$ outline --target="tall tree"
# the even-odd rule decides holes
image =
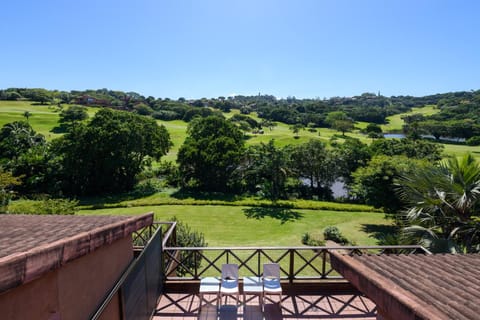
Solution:
[[[251,186],[259,184],[265,197],[273,201],[286,197],[286,193],[285,186],[290,173],[290,170],[288,160],[285,149],[276,148],[274,144],[274,140],[270,140],[267,144],[262,143],[259,145],[250,147],[248,153],[246,168],[246,174],[247,184]]]
[[[73,105],[65,109],[60,112],[60,123],[64,124],[68,124],[73,126],[78,122],[85,120],[88,118],[87,108],[83,106],[75,105]]]
[[[291,147],[290,152],[290,166],[295,173],[301,178],[306,180],[310,183],[311,194],[315,195],[322,196],[325,191],[330,189],[337,176],[336,161],[332,156],[332,154],[320,140],[312,139],[305,143]]]
[[[205,191],[211,191],[224,192],[229,191],[230,187],[233,183],[234,173],[240,163],[244,150],[244,136],[241,130],[239,129],[231,122],[222,117],[216,116],[210,116],[205,118],[198,118],[191,122],[187,130],[188,135],[178,153],[177,161],[182,179],[185,186],[193,186]]]
[[[333,151],[334,155],[334,159],[336,160],[337,164],[336,168],[339,176],[348,184],[352,181],[351,174],[360,167],[366,166],[371,157],[370,152],[368,146],[357,139],[347,139],[344,143],[336,145]]]
[[[150,165],[152,159],[158,159],[167,153],[171,145],[169,133],[164,126],[159,126],[153,119],[126,112],[107,109],[101,109],[87,125],[79,124],[54,144],[54,150],[62,157],[64,187],[66,192],[77,194],[103,194],[111,192],[120,192],[130,190],[135,182],[135,176],[146,166]]]
[[[328,124],[334,129],[343,133],[341,134],[345,136],[345,132],[352,130],[354,127],[354,123],[352,119],[348,117],[346,113],[342,111],[334,111],[327,114],[325,121]]]
[[[0,131],[0,159],[4,159],[4,161],[13,161],[33,146],[45,144],[45,140],[44,136],[35,132],[28,122],[24,121],[16,121],[4,125]]]

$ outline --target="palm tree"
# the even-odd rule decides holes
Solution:
[[[403,229],[403,234],[407,240],[414,240],[435,252],[480,252],[480,194],[480,165],[471,154],[467,154],[460,161],[456,158],[451,158],[435,167],[423,168],[416,174],[400,178],[400,195],[407,205],[408,209],[405,213],[405,219],[406,225]]]
[[[28,123],[28,121],[30,116],[32,115],[29,111],[25,111],[23,114],[23,115],[26,119]]]

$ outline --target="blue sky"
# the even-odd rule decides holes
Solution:
[[[193,98],[227,96],[234,94],[254,95],[260,93],[280,97],[295,96],[299,98],[349,96],[370,92],[386,95],[422,95],[452,91],[480,89],[480,1],[454,0],[164,0],[51,0],[37,1],[16,0],[3,2],[0,23],[1,38],[0,55],[0,88],[17,87],[41,87],[49,89],[76,90],[104,88],[137,92],[146,96],[178,98]]]

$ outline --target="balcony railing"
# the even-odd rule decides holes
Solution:
[[[431,254],[421,246],[376,246],[324,247],[197,247],[177,247],[175,226],[176,222],[155,222],[154,224],[131,234],[136,256],[124,274],[107,296],[91,319],[99,319],[113,298],[118,294],[121,300],[123,319],[148,319],[159,296],[165,293],[169,283],[173,284],[185,282],[193,284],[203,277],[208,276],[218,276],[221,272],[221,266],[225,263],[238,263],[240,275],[250,275],[261,276],[264,263],[279,263],[281,270],[281,276],[284,281],[295,285],[306,280],[312,280],[315,285],[337,279],[343,279],[330,265],[330,252],[334,250],[350,255],[367,254]]]
[[[167,281],[184,280],[197,280],[202,277],[220,274],[222,263],[235,263],[239,265],[239,274],[261,276],[263,269],[263,264],[272,262],[280,265],[282,279],[292,282],[299,280],[319,280],[324,279],[329,280],[342,278],[330,265],[328,251],[338,250],[350,255],[357,254],[429,254],[422,246],[354,246],[350,247],[225,247],[164,247],[164,271]]]

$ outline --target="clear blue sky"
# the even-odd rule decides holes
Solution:
[[[178,98],[194,98],[226,96],[233,94],[272,94],[278,97],[295,96],[299,98],[315,97],[350,96],[368,92],[380,92],[384,95],[422,95],[452,91],[480,89],[480,0],[189,0],[43,0],[2,1],[0,24],[0,88],[15,87],[41,87],[49,89],[76,90],[105,88],[137,92],[146,96]]]

